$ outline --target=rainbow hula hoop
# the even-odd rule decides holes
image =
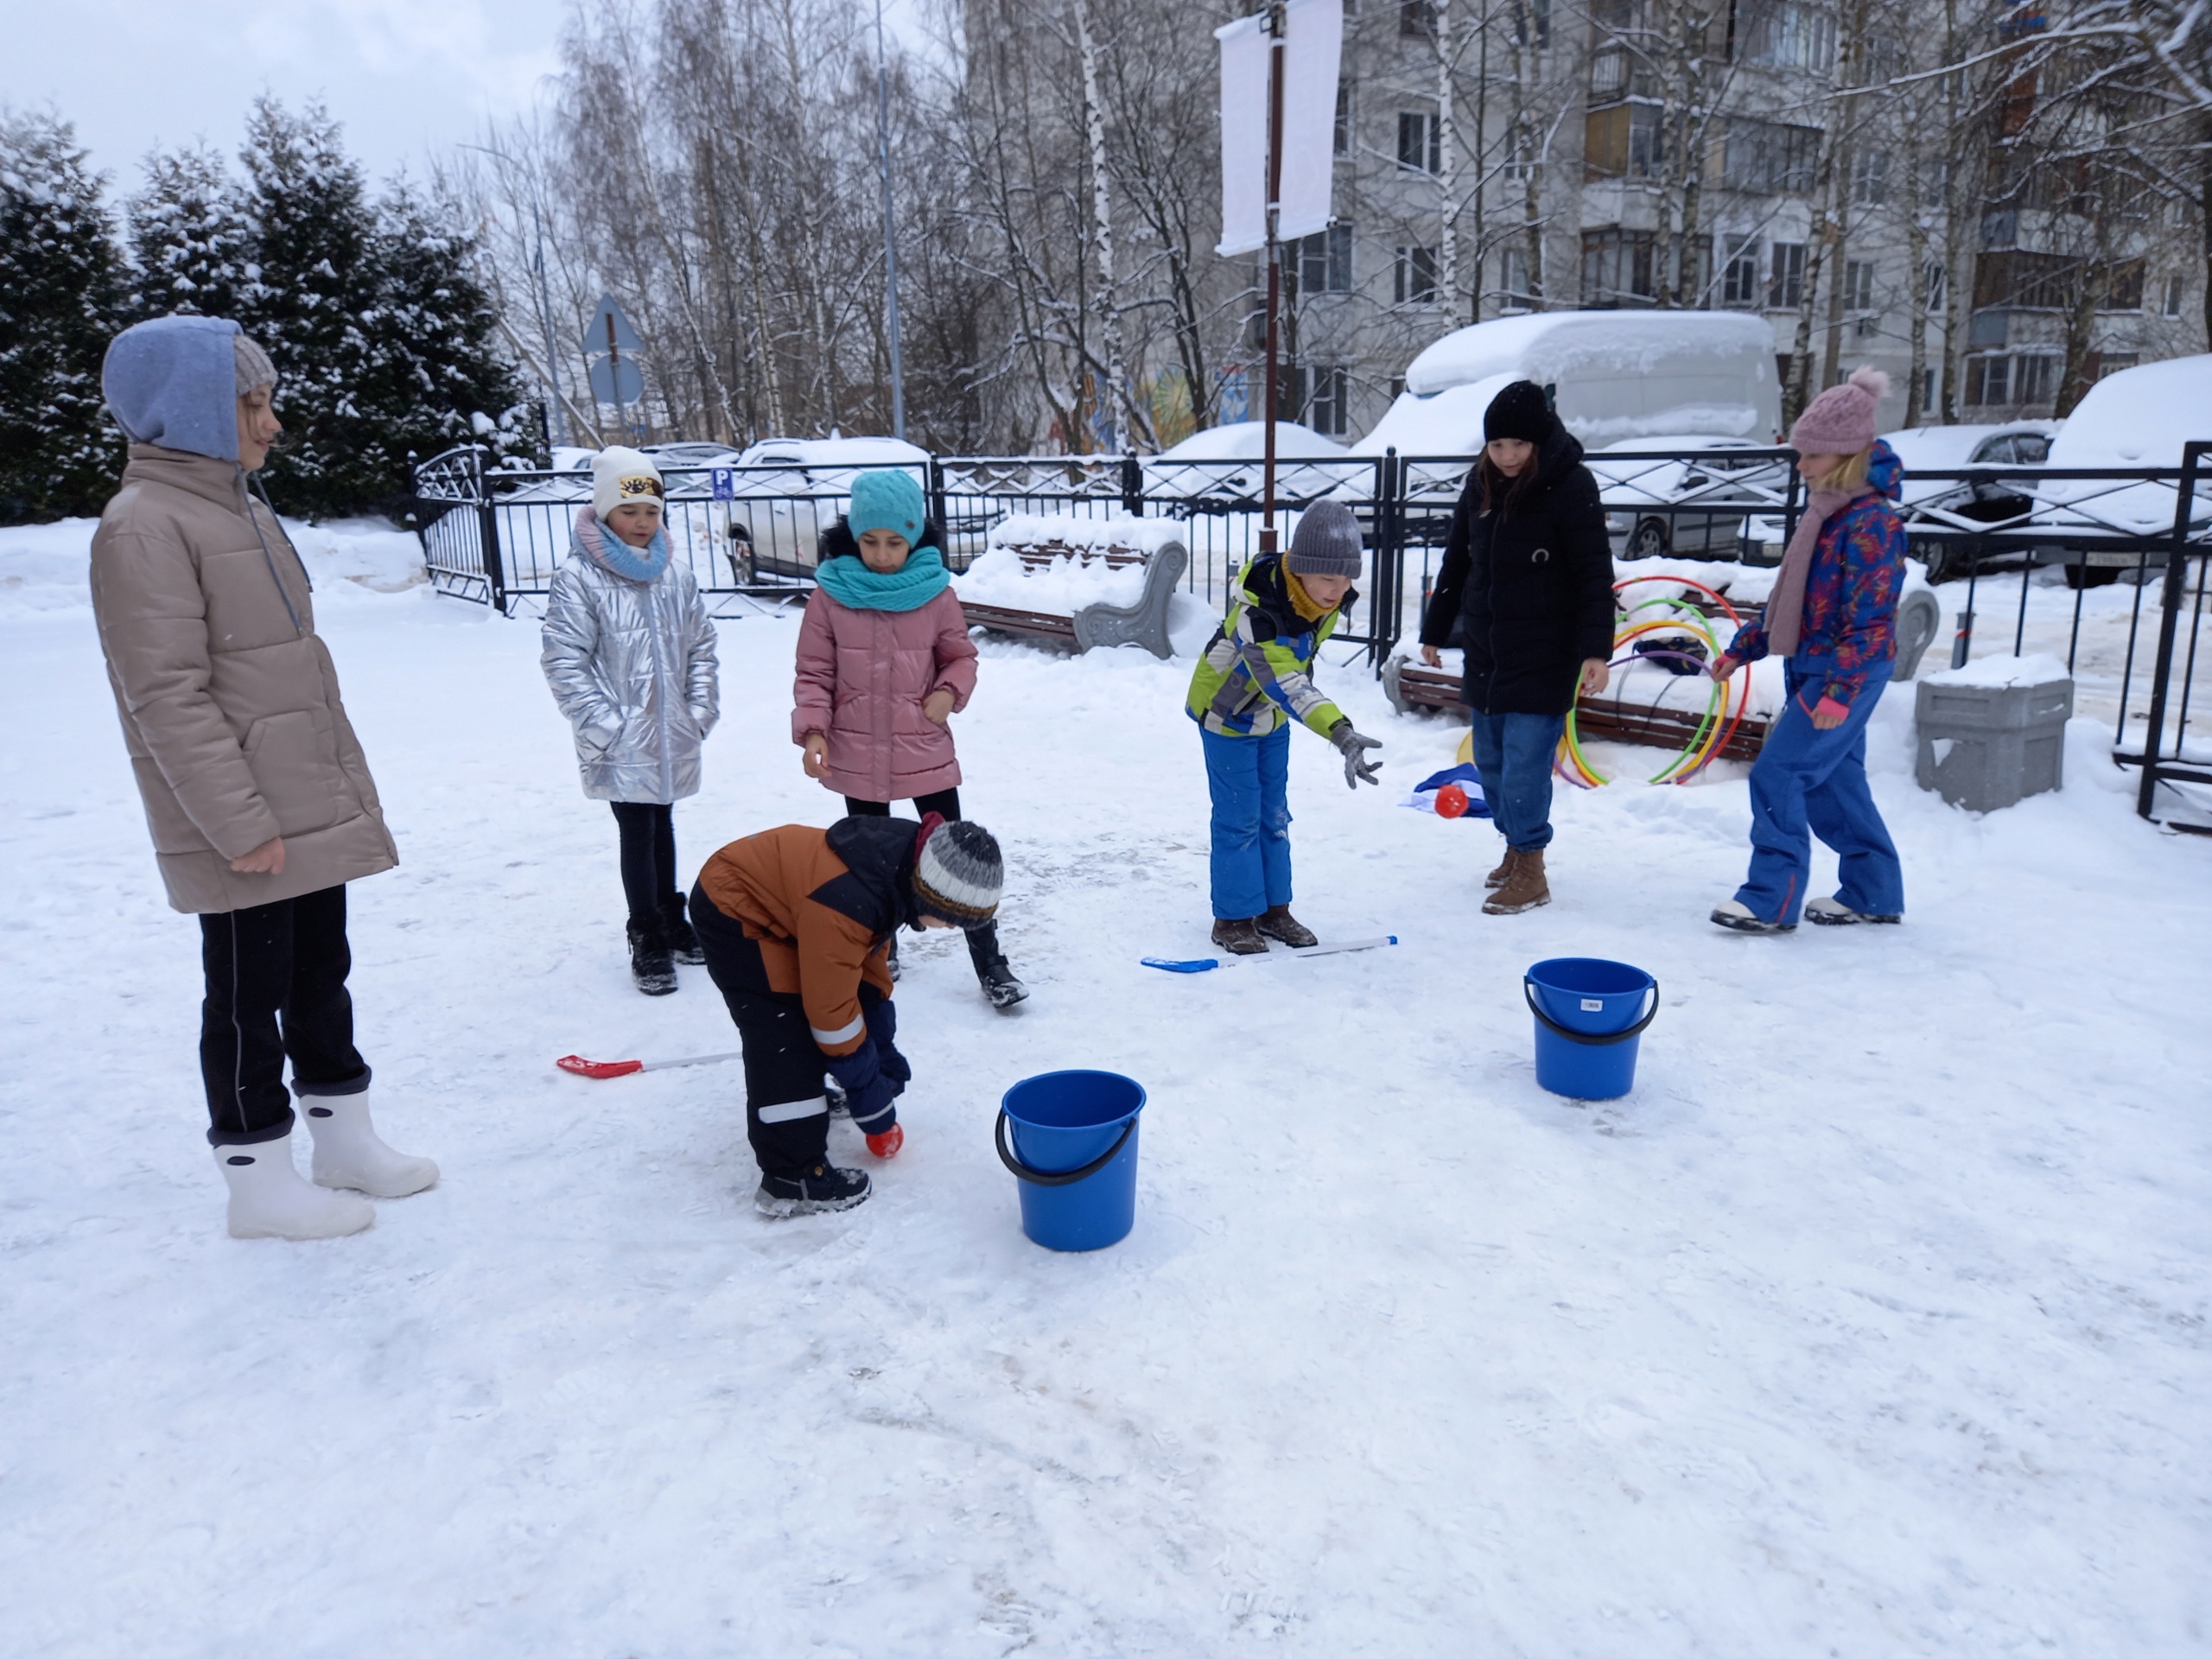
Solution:
[[[1647,782],[1685,784],[1706,770],[1738,729],[1748,709],[1750,686],[1747,677],[1731,711],[1728,685],[1712,679],[1707,705],[1692,737]],[[1706,645],[1714,659],[1724,652],[1710,616],[1679,594],[1666,594],[1626,607],[1612,645],[1617,652],[1637,639],[1662,630],[1688,629]],[[1580,788],[1604,787],[1614,780],[1599,772],[1582,749],[1573,705],[1570,707],[1554,765],[1557,774]],[[1718,606],[1728,620],[1739,626],[1742,619],[1722,593],[1688,577],[1650,575],[1628,578],[1613,585],[1617,595],[1640,584],[1662,582],[1702,594]],[[1687,653],[1628,653],[1614,658],[1607,666],[1617,669],[1656,655],[1694,662],[1711,680],[1710,659],[1702,661]],[[1662,607],[1668,614],[1637,622],[1637,613]]]

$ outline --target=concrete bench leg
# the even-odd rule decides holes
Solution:
[[[1164,660],[1173,655],[1166,626],[1170,602],[1188,567],[1189,555],[1182,544],[1172,542],[1158,549],[1147,561],[1143,595],[1137,604],[1128,607],[1097,603],[1076,611],[1072,619],[1077,652],[1133,643],[1140,645]]]

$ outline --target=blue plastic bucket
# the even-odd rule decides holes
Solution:
[[[1127,1236],[1134,1224],[1139,1116],[1147,1099],[1144,1089],[1131,1078],[1103,1071],[1072,1070],[1045,1074],[1019,1082],[1005,1093],[996,1128],[998,1155],[1019,1180],[1022,1230],[1033,1243],[1058,1251],[1085,1251],[1113,1245]]]
[[[1547,1090],[1576,1099],[1601,1100],[1623,1096],[1632,1089],[1640,1036],[1655,1018],[1660,1002],[1656,978],[1639,968],[1603,958],[1552,958],[1533,964],[1524,976],[1524,994],[1534,1018],[1537,1081]]]

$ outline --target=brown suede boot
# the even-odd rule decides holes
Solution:
[[[1518,913],[1551,902],[1545,871],[1542,849],[1516,855],[1506,881],[1484,903],[1484,913],[1497,915]]]
[[[1486,890],[1495,890],[1505,885],[1511,876],[1519,855],[1509,846],[1501,861],[1485,877],[1484,885]]]
[[[1297,949],[1307,948],[1319,944],[1318,937],[1293,917],[1287,906],[1273,906],[1258,918],[1255,925],[1262,935]]]
[[[1211,936],[1212,943],[1235,955],[1264,954],[1268,947],[1261,934],[1255,918],[1229,919],[1218,918],[1213,924]]]

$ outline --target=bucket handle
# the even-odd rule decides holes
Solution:
[[[1126,1122],[1120,1135],[1107,1151],[1086,1165],[1067,1173],[1047,1173],[1034,1171],[1020,1163],[1014,1156],[1007,1142],[1007,1116],[1001,1108],[997,1118],[995,1136],[998,1154],[1008,1170],[1024,1182],[1046,1186],[1059,1186],[1075,1184],[1098,1172],[1121,1153],[1136,1126],[1137,1119],[1134,1113]]]
[[[1660,1005],[1657,981],[1654,978],[1650,986],[1651,1001],[1649,1010],[1632,1026],[1618,1033],[1594,1034],[1572,1030],[1552,1019],[1541,1007],[1534,995],[1535,981],[1524,974],[1524,995],[1530,1011],[1540,1024],[1561,1038],[1583,1046],[1598,1046],[1616,1045],[1640,1035],[1653,1022]]]

